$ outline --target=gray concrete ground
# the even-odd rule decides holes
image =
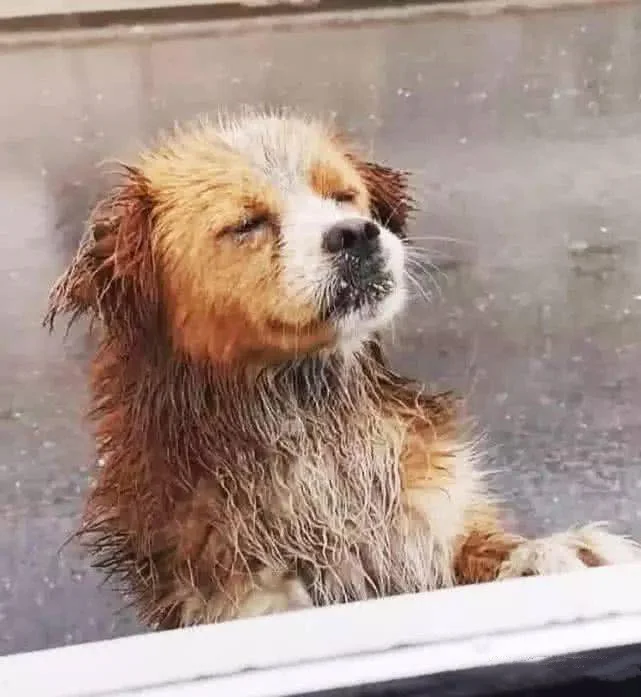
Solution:
[[[119,40],[85,42],[59,41],[47,46],[13,47],[0,54],[0,318],[0,654],[125,634],[137,626],[72,548],[57,551],[76,521],[93,458],[87,427],[82,421],[87,346],[82,335],[49,337],[40,325],[48,288],[74,250],[87,209],[102,185],[95,164],[104,157],[125,155],[172,121],[245,103],[294,104],[312,112],[335,113],[340,122],[389,162],[414,170],[416,192],[424,208],[414,228],[417,244],[430,251],[442,270],[416,274],[431,302],[420,296],[394,330],[395,360],[399,367],[438,386],[453,386],[465,392],[487,438],[490,468],[499,470],[495,482],[527,532],[542,532],[586,520],[610,519],[641,538],[641,7],[634,5],[472,19],[420,19],[327,27],[316,22],[287,31],[264,27],[228,34],[214,27],[195,36],[125,32]]]

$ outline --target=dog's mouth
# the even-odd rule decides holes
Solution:
[[[384,232],[380,243],[366,253],[355,254],[351,250],[335,255],[332,259],[322,298],[321,308],[324,320],[332,322],[342,337],[362,337],[384,328],[401,310],[405,302],[406,292],[404,281],[404,254],[401,242]]]
[[[322,313],[325,320],[339,320],[347,316],[356,314],[364,319],[375,317],[381,304],[397,290],[398,284],[394,274],[381,263],[367,265],[372,268],[358,269],[347,265],[336,272],[330,282],[323,303]]]

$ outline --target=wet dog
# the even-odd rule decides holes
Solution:
[[[94,211],[76,257],[52,291],[49,322],[61,311],[100,319],[101,342],[92,363],[92,412],[101,467],[88,499],[82,531],[97,565],[120,580],[146,624],[167,628],[525,575],[544,574],[641,559],[637,544],[593,525],[531,541],[506,531],[479,468],[484,457],[461,429],[456,399],[448,394],[432,394],[390,370],[377,335],[402,309],[406,296],[406,224],[412,210],[405,173],[365,160],[332,129],[316,121],[285,114],[248,114],[213,125],[205,123],[175,132],[123,169],[120,182]]]

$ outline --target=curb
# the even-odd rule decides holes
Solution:
[[[0,3],[0,32],[49,31],[80,29],[103,29],[112,26],[151,25],[173,23],[193,23],[227,19],[242,19],[260,17],[290,16],[372,10],[400,11],[423,7],[426,13],[476,15],[494,14],[506,11],[519,12],[550,9],[567,9],[597,5],[614,5],[628,3],[635,0],[400,0],[282,0],[56,0],[27,0],[21,4],[17,2]]]

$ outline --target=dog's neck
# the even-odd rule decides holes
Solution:
[[[341,418],[348,419],[380,396],[376,386],[377,376],[375,360],[367,353],[347,359],[338,352],[306,356],[284,363],[262,367],[224,366],[185,358],[160,345],[152,349],[148,343],[139,342],[127,350],[103,350],[97,361],[96,384],[96,416],[99,420],[115,402],[103,405],[99,398],[106,386],[105,378],[111,383],[108,389],[128,416],[125,425],[134,439],[141,439],[141,446],[177,456],[187,447],[193,456],[195,448],[204,451],[233,447],[251,450],[274,441],[286,420],[308,421]]]

